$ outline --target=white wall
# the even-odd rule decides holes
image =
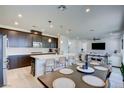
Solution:
[[[121,60],[121,51],[122,53],[121,48],[121,37],[117,36],[118,37],[113,36],[115,37],[109,37],[99,40],[94,41],[92,40],[87,41],[88,43],[87,44],[87,48],[88,52],[93,52],[97,54],[103,54],[103,55],[107,53],[109,53],[111,56],[110,55],[109,60],[111,60],[112,66],[120,67],[121,65],[122,60],[121,62],[122,58]],[[106,45],[106,49],[104,50],[94,50],[90,49],[92,48],[92,43],[102,43],[100,42],[105,42]],[[120,52],[118,54],[114,54],[114,51],[117,50]]]
[[[62,54],[68,53],[68,45],[69,47],[69,53],[76,53],[76,54],[80,52],[82,48],[86,51],[87,47],[87,46],[86,42],[79,40],[69,38],[65,36],[62,36],[61,34],[60,38],[60,42],[63,41],[63,43],[60,43],[60,53],[64,53]],[[71,43],[69,46],[68,42],[72,42]]]
[[[121,49],[121,41],[120,37],[114,38],[116,37],[111,37],[107,38],[99,40],[94,41],[92,40],[86,42],[88,42],[87,47],[88,52],[93,52],[101,54],[105,54],[106,52],[110,53],[110,54],[114,52],[114,50],[118,50],[120,53]],[[105,42],[106,46],[106,49],[104,50],[94,50],[90,49],[93,47],[91,47],[93,42],[94,43],[102,43],[100,42]]]

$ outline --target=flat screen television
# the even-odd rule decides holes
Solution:
[[[105,50],[105,43],[92,43],[92,50]]]

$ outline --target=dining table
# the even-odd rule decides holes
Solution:
[[[91,67],[95,69],[95,71],[94,72],[89,74],[90,73],[86,74],[88,73],[83,73],[79,71],[76,69],[78,65],[75,64],[66,68],[69,68],[73,70],[73,73],[71,74],[65,75],[67,74],[61,74],[59,71],[59,70],[52,72],[49,73],[45,75],[39,76],[37,79],[47,88],[53,88],[53,81],[59,78],[63,77],[68,78],[74,81],[75,83],[75,88],[98,88],[90,85],[89,85],[82,80],[82,76],[89,75],[97,76],[98,77],[104,81],[105,81],[105,86],[102,88],[106,88],[110,87],[110,83],[108,79],[106,83],[105,79],[106,81],[107,72],[109,71],[104,71],[98,70],[94,68],[94,65],[88,65]],[[102,66],[107,67],[106,65],[102,65]]]

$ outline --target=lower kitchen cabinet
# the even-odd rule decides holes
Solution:
[[[9,56],[9,60],[8,67],[9,69],[13,69],[27,66],[31,66],[31,62],[32,58],[31,59],[30,55],[12,55],[14,56]]]

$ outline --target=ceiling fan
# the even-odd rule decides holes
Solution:
[[[100,38],[96,38],[94,36],[93,40],[95,41],[98,40],[102,40]]]

